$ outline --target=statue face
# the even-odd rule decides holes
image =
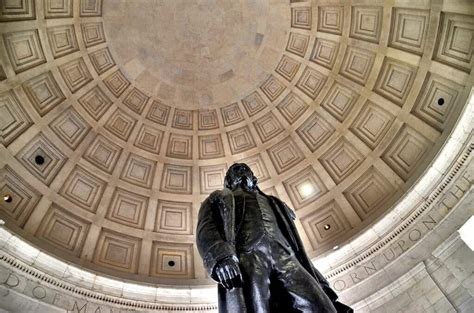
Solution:
[[[225,181],[224,186],[233,190],[237,189],[239,187],[243,188],[250,191],[255,191],[257,186],[257,179],[254,175],[250,168],[244,163],[234,163],[228,170],[225,177]]]

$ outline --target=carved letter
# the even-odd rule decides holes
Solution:
[[[400,248],[401,248],[402,252],[406,251],[408,249],[404,248],[405,242],[404,240],[399,240],[397,243]]]
[[[58,302],[61,300],[61,296],[63,296],[59,293],[56,293],[53,299],[52,303],[53,305],[57,305],[59,306]]]
[[[388,257],[386,253],[387,253],[387,251],[386,249],[383,253],[383,255],[387,262],[389,262],[394,259],[395,259],[396,256],[395,253],[391,247],[388,250],[391,252],[392,256],[390,257]]]
[[[87,302],[82,306],[83,307],[79,309],[79,307],[77,301],[76,302],[75,300],[74,305],[71,311],[72,313],[73,311],[73,313],[77,311],[77,313],[83,312],[81,311],[84,310],[84,313],[86,312],[87,308]]]
[[[408,235],[409,239],[414,242],[418,241],[421,237],[422,235],[420,231],[416,229],[414,229],[410,231]],[[415,237],[412,237],[413,232],[414,233],[418,233],[419,234]]]
[[[434,226],[430,227],[429,228],[428,224],[432,224],[434,225],[438,223],[429,215],[427,216],[431,219],[429,220],[423,220],[422,222],[427,229],[430,230],[434,228]]]
[[[372,274],[368,271],[370,270],[374,272],[371,273],[373,273],[377,271],[376,265],[375,267],[374,261],[369,262],[371,263],[372,267],[366,266],[364,265],[363,267],[367,274],[368,275]]]
[[[19,285],[20,283],[20,281],[18,277],[12,273],[10,273],[6,280],[3,282],[1,283],[5,285],[6,285],[11,288],[13,288]],[[14,280],[12,280],[16,283],[10,282],[10,278],[14,278]]]
[[[46,290],[41,286],[35,286],[37,287],[33,288],[32,293],[35,298],[40,299],[40,300],[45,298],[47,294]]]
[[[363,279],[360,279],[357,275],[357,273],[350,273],[350,276],[353,282],[356,283],[360,282]]]
[[[345,289],[346,288],[346,284],[344,280],[338,280],[334,282],[333,286],[336,291],[341,291]]]

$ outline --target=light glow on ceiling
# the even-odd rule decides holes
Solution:
[[[302,184],[299,189],[300,191],[301,196],[304,198],[306,198],[310,196],[315,192],[315,188],[314,187],[311,183],[307,182],[306,182]]]

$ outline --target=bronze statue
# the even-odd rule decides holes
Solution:
[[[330,287],[328,282],[317,269],[315,269],[306,254],[294,224],[295,214],[287,205],[277,198],[263,193],[257,186],[257,179],[249,167],[244,162],[231,165],[225,176],[224,189],[213,192],[203,203],[199,213],[197,231],[197,247],[211,278],[218,282],[219,312],[231,313],[238,312],[352,312],[351,308],[337,301],[338,296]]]

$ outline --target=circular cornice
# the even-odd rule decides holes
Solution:
[[[200,204],[210,192],[221,187],[226,168],[235,161],[246,161],[258,175],[262,189],[281,198],[297,211],[297,226],[311,257],[360,254],[361,249],[347,250],[349,240],[374,239],[365,231],[383,216],[397,213],[389,210],[409,192],[447,141],[454,126],[463,111],[473,83],[471,43],[468,48],[457,31],[473,32],[472,8],[460,4],[428,5],[421,2],[399,7],[379,1],[369,4],[345,2],[338,5],[330,1],[278,3],[267,7],[270,16],[287,17],[280,20],[263,16],[259,17],[261,40],[255,56],[266,65],[261,73],[252,77],[252,68],[243,67],[254,80],[249,84],[235,85],[239,92],[226,94],[227,100],[214,103],[195,101],[196,105],[181,105],[180,98],[168,98],[143,84],[139,55],[127,61],[112,25],[113,16],[125,16],[125,11],[107,13],[109,4],[98,1],[66,1],[60,10],[50,2],[22,1],[22,10],[5,7],[0,13],[2,41],[0,47],[1,173],[1,192],[13,200],[0,202],[0,215],[10,230],[60,259],[116,278],[143,283],[175,285],[201,285],[210,284],[194,245],[194,229]],[[346,265],[327,261],[329,268]],[[141,48],[130,44],[132,55]],[[342,247],[339,251],[331,252],[334,246]]]
[[[474,146],[472,135],[472,114],[466,113],[460,121],[440,154],[411,192],[427,200],[422,203],[409,200],[417,197],[408,195],[389,214],[385,216],[367,232],[337,251],[329,254],[323,259],[319,259],[316,264],[330,280],[333,286],[347,303],[353,303],[374,292],[381,280],[376,274],[382,273],[384,282],[389,283],[391,278],[387,276],[390,266],[397,263],[396,272],[404,273],[409,271],[412,265],[418,264],[435,248],[439,250],[464,221],[472,215],[472,170],[472,153]],[[6,268],[8,274],[2,283],[16,292],[22,292],[29,297],[68,309],[74,305],[85,306],[98,306],[105,310],[108,306],[139,310],[199,311],[216,310],[216,291],[214,287],[195,286],[188,289],[182,287],[139,285],[108,278],[78,268],[73,265],[62,262],[44,252],[42,252],[4,228],[0,228],[0,266]],[[379,264],[375,258],[384,254],[383,247],[392,245],[402,248],[401,254],[393,255],[392,263]],[[379,236],[375,243],[367,239],[367,233],[372,232],[382,234],[382,229],[386,236]],[[371,275],[358,276],[356,271],[364,268],[372,270]],[[355,255],[347,252],[350,245],[350,250],[369,251],[366,255]],[[439,179],[432,179],[431,171],[446,173]],[[25,283],[31,284],[33,289],[39,291],[30,293],[22,287]],[[466,112],[474,112],[474,97],[472,97]],[[367,282],[371,283],[367,287],[354,292],[354,288]],[[349,287],[351,274],[360,279]],[[396,262],[403,256],[408,256],[409,262]],[[400,246],[401,238],[406,238],[407,246]],[[324,267],[331,263],[339,265],[330,269]],[[393,211],[398,217],[406,216],[398,220],[393,218]],[[62,301],[56,301],[59,293]],[[430,214],[436,217],[427,218]]]

